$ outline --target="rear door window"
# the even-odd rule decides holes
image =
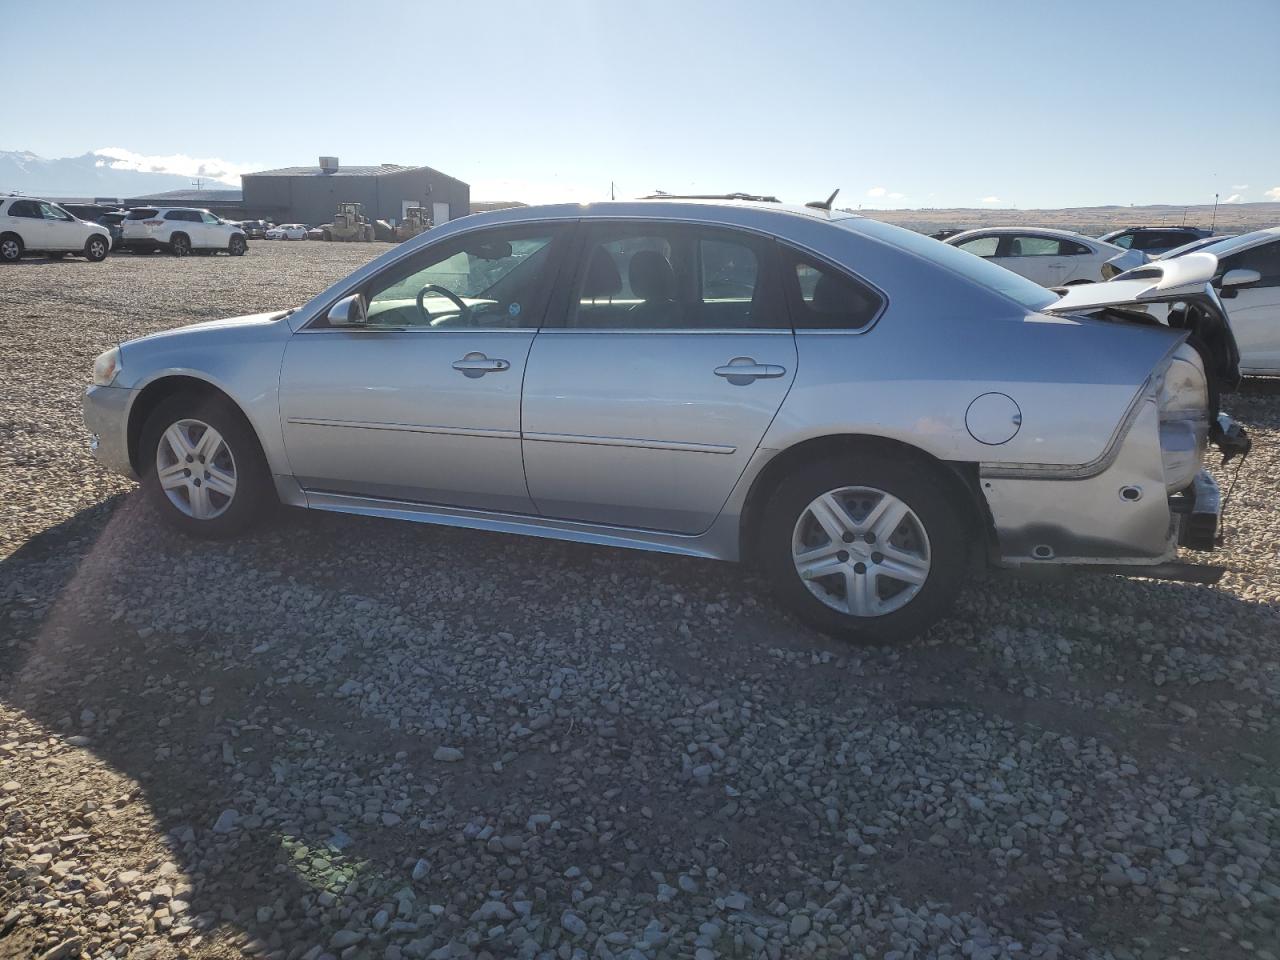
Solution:
[[[787,329],[789,325],[779,293],[774,249],[767,240],[730,230],[681,224],[607,223],[589,225],[566,323],[576,329],[661,330],[708,330]]]
[[[833,267],[786,248],[783,253],[783,273],[792,320],[796,329],[839,330],[858,330],[869,326],[876,318],[884,305],[884,299],[879,293],[864,283]]]
[[[1013,236],[1010,241],[1008,256],[1057,256],[1061,254],[1061,243],[1057,238],[1029,235]]]
[[[26,200],[16,200],[10,206],[9,211],[9,215],[14,217],[36,219],[42,219],[43,215],[40,206],[36,201]]]

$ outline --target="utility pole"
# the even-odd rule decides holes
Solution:
[[[1216,212],[1218,204],[1219,194],[1215,192],[1215,201],[1213,209],[1213,214],[1210,233],[1213,233],[1216,226]]]
[[[614,181],[611,181],[610,188],[610,197],[611,201],[616,199],[615,194],[615,188]]]

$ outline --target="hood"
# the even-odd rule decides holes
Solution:
[[[1173,260],[1151,262],[1127,271],[1106,282],[1068,287],[1059,300],[1043,308],[1041,312],[1058,315],[1094,315],[1111,321],[1155,324],[1163,322],[1170,327],[1187,331],[1189,341],[1202,354],[1206,369],[1212,372],[1221,391],[1234,390],[1240,382],[1238,348],[1224,307],[1213,284],[1218,265],[1217,257],[1207,252],[1195,252]],[[1153,304],[1169,305],[1162,321],[1145,312]]]

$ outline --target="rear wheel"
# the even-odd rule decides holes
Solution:
[[[817,628],[862,642],[881,643],[908,639],[926,629],[947,611],[961,585],[969,553],[964,534],[966,527],[948,484],[920,464],[879,455],[823,461],[805,466],[781,483],[765,508],[759,543],[760,558],[775,591],[800,616]]]
[[[275,498],[269,470],[255,435],[243,416],[225,401],[200,395],[178,394],[162,402],[148,418],[142,432],[139,460],[145,494],[166,522],[188,534],[206,538],[222,538],[237,535],[252,525]]]
[[[232,256],[242,256],[246,252],[247,246],[244,236],[235,235],[230,238],[228,249],[228,253]]]
[[[0,261],[7,262],[17,262],[22,256],[24,249],[23,241],[16,234],[6,234],[0,237]]]
[[[189,238],[186,234],[180,233],[176,233],[172,235],[169,245],[171,253],[175,256],[182,257],[188,256],[192,251],[191,243]]]
[[[105,237],[98,235],[92,235],[86,243],[84,250],[85,257],[91,262],[100,262],[106,258],[109,250],[109,244]]]

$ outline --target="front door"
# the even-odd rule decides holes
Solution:
[[[524,461],[529,491],[540,513],[549,517],[692,534],[704,532],[716,518],[780,406],[796,373],[796,347],[781,295],[774,246],[751,235],[695,226],[608,222],[586,227],[568,295],[556,301],[530,352],[523,399]]]
[[[56,205],[42,201],[40,205],[44,223],[47,249],[59,251],[78,251],[84,246],[85,238],[84,230],[70,214]]]
[[[293,335],[285,352],[280,386],[282,424],[291,468],[304,489],[517,513],[534,513],[525,485],[520,442],[520,397],[526,362],[561,251],[558,241],[565,227],[506,227],[437,242],[377,274],[360,289],[368,304],[368,323],[359,328],[329,328],[322,319]]]
[[[1248,286],[1233,288],[1235,295],[1223,300],[1240,351],[1242,372],[1254,374],[1280,374],[1280,239],[1223,258],[1221,272],[1241,268],[1258,270],[1260,280]]]

